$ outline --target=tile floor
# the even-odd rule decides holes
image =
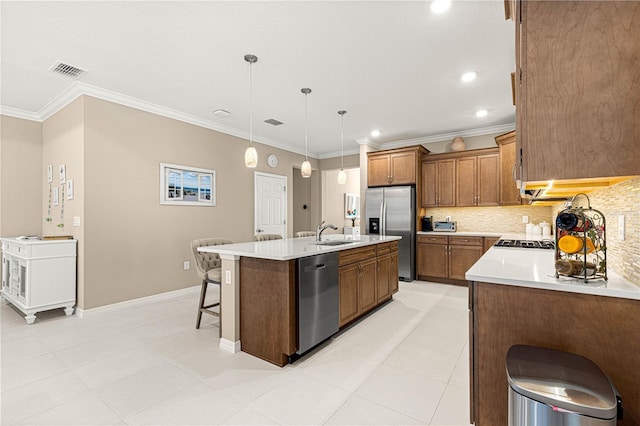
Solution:
[[[39,314],[35,324],[28,326],[12,307],[3,303],[1,307],[1,425],[201,425],[217,424],[360,425],[468,425],[468,355],[467,292],[465,288],[416,281],[402,284],[393,301],[293,364],[281,369],[244,353],[232,354],[219,350],[217,340],[217,318],[205,315],[200,331],[194,328],[199,288],[190,289],[166,300],[90,312],[83,318],[67,317],[59,310]]]

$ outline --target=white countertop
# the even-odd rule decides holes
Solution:
[[[636,286],[608,270],[608,281],[600,279],[590,280],[587,284],[581,279],[566,277],[555,278],[555,254],[554,250],[518,248],[506,248],[494,246],[483,255],[466,273],[466,280],[474,281],[560,291],[640,300],[640,286]],[[504,235],[505,239],[514,235]]]
[[[228,255],[277,260],[287,260],[296,259],[319,254],[349,249],[391,241],[400,240],[400,236],[391,236],[361,235],[355,238],[351,235],[333,234],[322,235],[322,241],[331,240],[346,240],[351,242],[346,244],[334,246],[315,245],[315,237],[290,238],[286,239],[254,242],[248,242],[224,245],[211,246],[198,248],[199,251],[217,253],[221,255]]]

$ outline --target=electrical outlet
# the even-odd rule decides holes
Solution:
[[[184,261],[183,265],[183,269],[185,270],[189,270],[190,268],[190,262],[188,261]]]
[[[523,215],[522,218],[522,223],[526,224],[529,223],[529,219],[527,215]]]
[[[231,284],[231,271],[227,270],[226,272],[225,270],[225,283],[227,284]]]
[[[625,216],[623,215],[619,215],[618,220],[618,240],[623,241],[625,240]]]

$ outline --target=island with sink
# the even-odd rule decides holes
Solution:
[[[398,289],[398,241],[402,237],[392,236],[347,236],[330,234],[317,241],[315,237],[306,237],[202,247],[201,251],[218,253],[222,260],[221,309],[221,334],[220,347],[232,352],[243,351],[278,365],[283,366],[370,311],[389,301]]]

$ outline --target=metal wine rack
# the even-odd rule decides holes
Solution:
[[[607,280],[606,243],[606,221],[603,213],[591,207],[590,200],[586,194],[580,193],[573,197],[571,201],[567,204],[567,208],[558,213],[556,220],[555,245],[556,277],[565,276],[583,279],[586,284],[591,280]],[[562,244],[560,240],[566,236],[578,238],[582,243],[582,247],[574,253],[569,253],[559,249]],[[574,207],[575,198],[583,195],[587,201],[587,207]],[[566,218],[577,220],[577,225],[567,229],[567,223],[562,221]]]

